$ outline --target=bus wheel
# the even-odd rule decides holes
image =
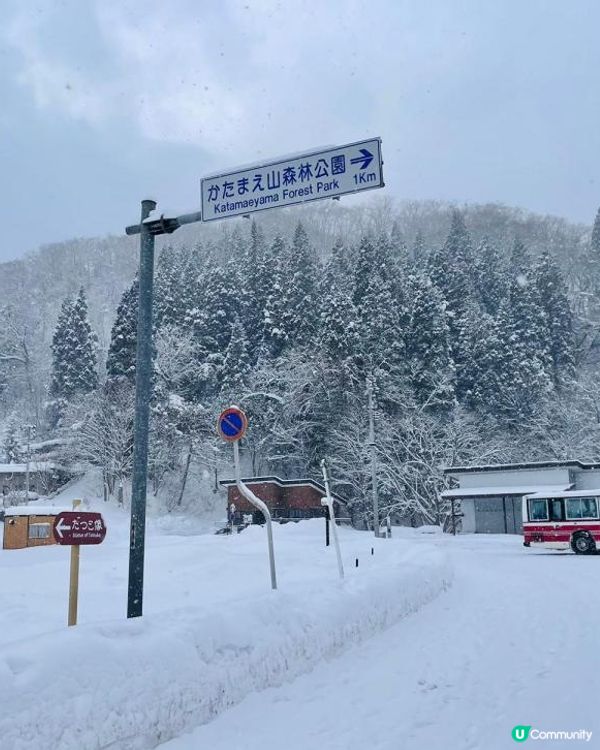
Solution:
[[[585,532],[579,532],[573,536],[571,543],[571,547],[576,554],[592,554],[596,552],[596,548],[595,541],[589,533]]]

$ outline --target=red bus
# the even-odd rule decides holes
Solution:
[[[596,490],[554,492],[550,494],[538,492],[524,496],[522,505],[524,541],[525,547],[538,546],[554,549],[565,550],[571,548],[576,554],[594,554],[600,547],[600,489]]]

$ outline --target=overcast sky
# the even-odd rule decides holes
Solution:
[[[595,0],[305,0],[38,0],[2,0],[3,22],[0,31],[0,163],[2,179],[2,233],[0,259],[15,258],[38,245],[72,237],[117,233],[138,217],[140,199],[147,196],[181,212],[198,210],[200,176],[210,172],[324,144],[340,144],[372,136],[382,136],[386,194],[400,198],[426,198],[472,202],[498,201],[591,224],[600,200],[600,3]]]

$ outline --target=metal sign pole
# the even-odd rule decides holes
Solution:
[[[138,305],[135,414],[134,419],[134,444],[131,509],[128,595],[127,618],[142,616],[143,611],[143,590],[147,470],[149,421],[149,412],[151,395],[152,341],[152,306],[154,259],[154,236],[144,221],[157,204],[152,200],[143,200],[142,204],[140,230],[139,300]]]
[[[126,227],[126,235],[140,234],[139,293],[137,331],[136,378],[131,513],[127,618],[142,616],[143,610],[143,594],[146,500],[150,400],[152,395],[151,383],[152,367],[152,306],[154,267],[154,239],[155,235],[170,234],[183,225],[202,220],[199,212],[173,217],[148,218],[157,205],[154,200],[142,200],[141,223]]]
[[[236,486],[241,495],[262,512],[266,521],[267,530],[271,581],[271,586],[273,590],[277,589],[276,571],[275,564],[272,531],[272,522],[270,512],[266,504],[252,493],[252,491],[242,483],[239,458],[239,447],[237,441],[233,443],[236,480]]]

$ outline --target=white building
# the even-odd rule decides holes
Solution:
[[[461,519],[456,528],[464,533],[499,533],[520,534],[522,530],[521,502],[524,495],[536,492],[562,492],[568,490],[587,490],[600,488],[600,464],[586,463],[575,460],[512,464],[454,467],[445,468],[444,473],[453,479],[457,486],[442,492],[442,497],[456,501],[456,514]]]

